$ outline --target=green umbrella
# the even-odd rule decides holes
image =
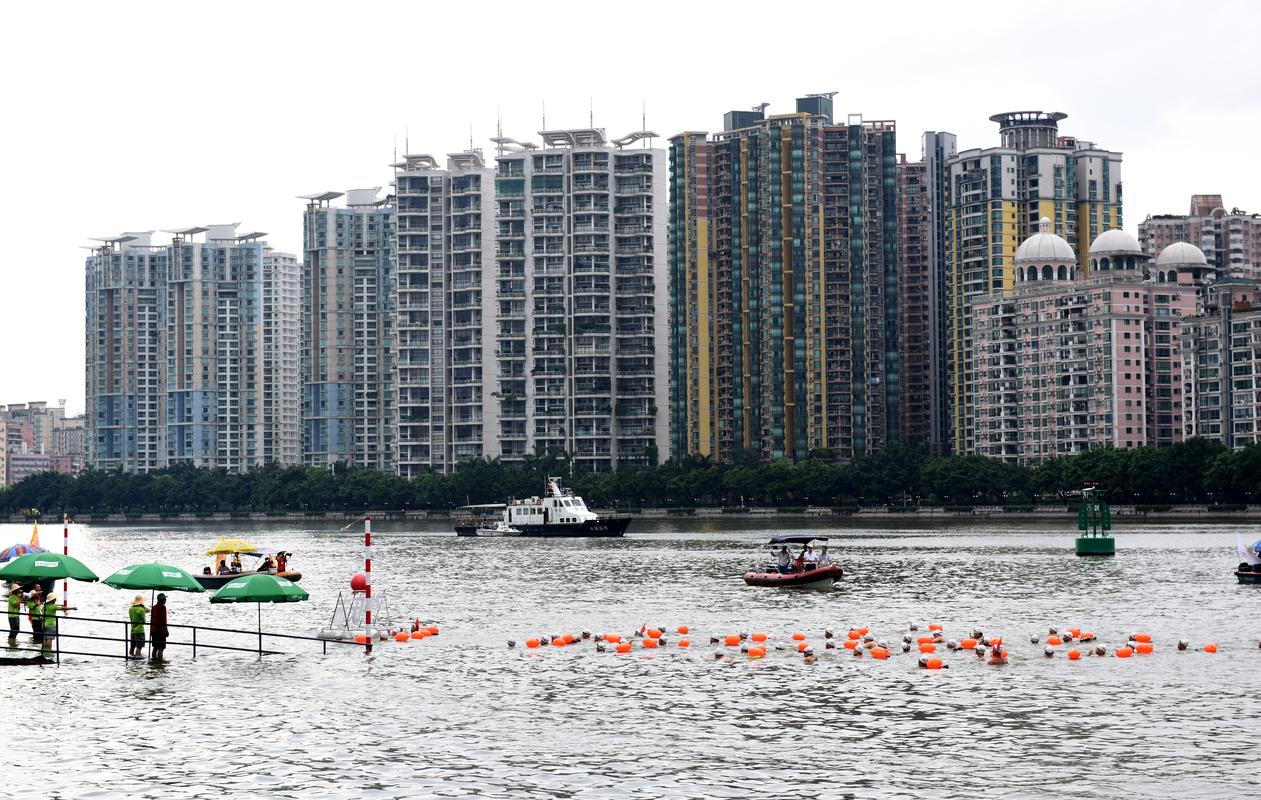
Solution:
[[[92,582],[99,580],[98,576],[77,559],[65,555],[48,552],[24,554],[0,568],[0,579],[34,581],[42,581],[69,578],[81,581]]]
[[[205,590],[190,573],[179,567],[156,563],[147,563],[124,567],[103,580],[105,584],[117,589],[156,590],[165,590],[195,592],[204,592]]]
[[[268,574],[254,574],[234,579],[218,590],[210,599],[210,603],[223,603],[254,602],[258,604],[259,644],[260,654],[262,651],[261,614],[261,603],[295,602],[308,600],[310,594],[291,581]]]

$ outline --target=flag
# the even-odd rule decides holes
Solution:
[[[34,523],[32,536],[30,542],[31,545],[36,546],[40,546],[39,540],[38,523]]]
[[[1261,560],[1256,551],[1248,547],[1244,541],[1241,535],[1237,533],[1237,553],[1242,560],[1253,566],[1261,564]]]

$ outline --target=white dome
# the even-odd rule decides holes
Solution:
[[[1126,231],[1118,229],[1113,229],[1104,232],[1094,240],[1089,249],[1089,255],[1093,256],[1106,254],[1137,255],[1146,259],[1146,255],[1135,237]]]
[[[1050,231],[1050,220],[1044,216],[1040,223],[1040,232],[1026,239],[1019,247],[1015,256],[1015,262],[1049,262],[1075,262],[1076,258],[1070,245],[1064,239]]]
[[[1205,255],[1197,246],[1184,242],[1175,242],[1162,250],[1155,260],[1156,266],[1163,267],[1191,266],[1208,267]]]

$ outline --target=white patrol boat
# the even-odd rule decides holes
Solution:
[[[545,496],[511,500],[508,504],[487,504],[460,507],[455,528],[457,535],[465,536],[504,535],[489,532],[486,515],[500,513],[497,524],[519,531],[521,536],[588,537],[616,537],[624,534],[630,522],[629,516],[601,516],[587,508],[582,498],[574,496],[572,491],[563,487],[558,477],[548,477]]]

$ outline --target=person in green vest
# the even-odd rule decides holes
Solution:
[[[142,595],[137,595],[129,608],[130,632],[131,647],[130,652],[131,657],[138,658],[142,656],[145,643],[145,631],[146,617],[148,610],[144,604]]]
[[[32,642],[38,644],[42,642],[42,616],[43,596],[42,589],[39,584],[35,584],[25,601],[28,617],[32,630]]]
[[[58,623],[57,613],[58,609],[56,596],[51,593],[45,599],[42,609],[43,633],[43,649],[47,650],[52,648],[57,633]],[[77,609],[74,607],[66,607],[66,611]]]
[[[7,599],[7,605],[9,629],[8,641],[11,645],[15,643],[20,630],[20,614],[23,598],[20,587],[15,581],[9,584]]]

